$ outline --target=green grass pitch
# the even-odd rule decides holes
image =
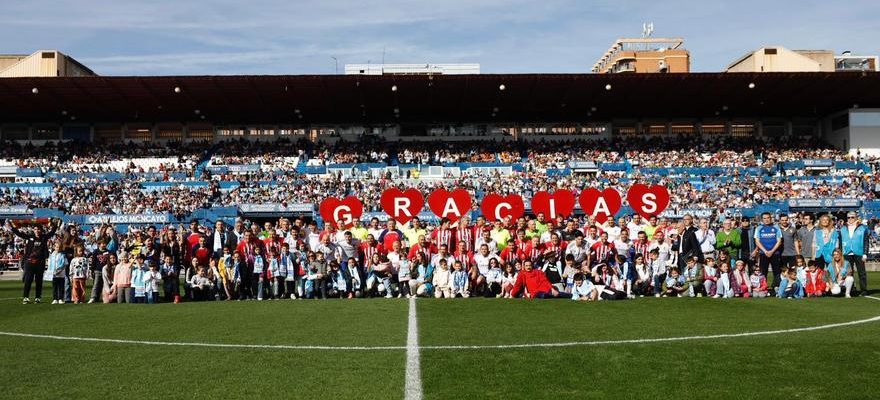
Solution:
[[[783,332],[767,335],[656,342],[632,342],[644,339],[778,331],[863,320],[880,316],[880,301],[872,299],[665,299],[646,298],[629,301],[582,304],[564,300],[535,301],[491,299],[418,299],[417,306],[422,387],[425,399],[487,398],[502,399],[578,398],[775,399],[880,399],[877,363],[880,358],[880,321],[807,331]],[[222,398],[403,399],[404,395],[409,301],[395,299],[185,303],[149,305],[20,305],[20,282],[1,281],[0,292],[0,332],[152,342],[293,346],[388,347],[392,349],[330,349],[252,348],[100,342],[0,335],[0,371],[5,376],[0,399],[112,398],[137,394],[149,398]],[[553,347],[503,347],[517,345],[628,341],[624,342]],[[874,273],[868,279],[876,283],[880,273]]]

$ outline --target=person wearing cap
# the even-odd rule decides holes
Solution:
[[[841,249],[845,259],[850,265],[855,267],[856,272],[858,273],[859,287],[862,296],[868,295],[867,282],[867,276],[865,266],[865,261],[867,260],[866,251],[869,247],[868,243],[870,236],[867,226],[862,224],[857,213],[852,211],[847,214],[847,224],[840,229]]]

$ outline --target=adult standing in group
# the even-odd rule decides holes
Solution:
[[[34,225],[32,232],[24,232],[19,230],[15,222],[10,222],[9,227],[12,233],[25,241],[22,256],[22,268],[24,275],[23,299],[22,304],[28,304],[31,285],[36,281],[36,290],[34,302],[39,304],[41,300],[43,280],[43,275],[49,255],[48,241],[56,232],[61,223],[61,219],[51,220],[49,230],[44,233],[44,228],[41,224]]]
[[[751,222],[748,218],[744,218],[740,221],[739,232],[741,240],[741,245],[739,255],[736,259],[740,259],[744,261],[750,272],[755,266],[754,252],[756,248],[754,236],[754,227],[751,226]]]
[[[738,253],[742,245],[740,233],[738,230],[733,228],[733,222],[729,219],[725,219],[722,223],[722,229],[716,233],[716,240],[715,247],[719,253],[723,252],[727,253],[732,264],[737,259]]]
[[[709,222],[707,218],[700,218],[698,228],[695,233],[700,246],[700,250],[704,258],[715,258],[715,251],[716,239],[715,232],[709,228]]]
[[[683,218],[683,230],[680,237],[678,251],[678,265],[680,270],[684,270],[687,258],[698,257],[698,262],[702,264],[704,261],[704,256],[701,249],[701,245],[697,237],[697,229],[693,224],[693,216],[687,213]]]
[[[781,261],[782,235],[782,231],[773,221],[772,215],[768,212],[761,214],[761,220],[762,224],[755,229],[754,236],[756,248],[754,249],[752,254],[757,260],[758,266],[765,277],[768,276],[768,271],[771,269],[774,275],[772,286],[774,294],[780,283]]]
[[[813,245],[815,249],[814,256],[818,267],[823,269],[832,261],[833,251],[839,247],[840,239],[840,232],[834,227],[829,214],[822,214],[818,220],[818,225],[814,231]]]
[[[866,255],[870,234],[867,226],[861,223],[857,213],[852,211],[847,214],[847,222],[845,226],[840,229],[841,247],[844,257],[851,267],[854,267],[858,275],[859,283],[859,287],[862,296],[868,295],[867,288],[867,276],[865,267]]]
[[[235,249],[237,245],[238,240],[236,235],[228,231],[225,222],[221,220],[215,221],[215,228],[209,237],[209,249],[213,252],[213,257],[218,258],[222,256],[224,248]]]
[[[796,264],[795,259],[799,253],[796,244],[797,236],[798,232],[795,226],[791,223],[789,215],[782,215],[779,219],[779,227],[781,232],[782,238],[781,267],[795,268]]]
[[[806,260],[813,260],[815,257],[815,249],[813,245],[815,234],[815,229],[812,215],[808,214],[803,214],[801,217],[801,225],[797,232],[796,241],[797,253],[802,256]]]

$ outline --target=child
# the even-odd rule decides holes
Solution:
[[[627,298],[626,292],[618,289],[622,286],[614,268],[608,264],[601,263],[596,265],[597,271],[597,282],[596,284],[599,297],[604,300],[619,300]]]
[[[66,272],[68,264],[66,257],[63,251],[63,246],[61,241],[56,241],[53,251],[48,260],[48,269],[46,276],[52,281],[53,295],[53,299],[52,304],[64,304],[64,292],[65,288]]]
[[[279,262],[281,274],[284,279],[285,297],[292,299],[296,299],[296,256],[289,251],[290,247],[288,243],[283,243],[281,249],[281,253],[279,257]]]
[[[199,268],[197,274],[192,277],[190,284],[192,291],[192,299],[195,301],[206,300],[210,298],[213,289],[213,285],[206,275],[207,275],[206,268]]]
[[[185,294],[186,297],[192,299],[193,297],[191,289],[191,282],[194,276],[196,276],[200,268],[199,259],[194,257],[190,261],[190,267],[185,270],[185,278],[184,282]]]
[[[805,287],[805,292],[807,297],[822,297],[826,290],[825,275],[825,271],[817,268],[816,262],[814,260],[810,260],[808,264],[808,269]]]
[[[456,297],[460,295],[461,297],[465,298],[469,297],[468,284],[468,274],[463,269],[462,263],[459,261],[455,261],[453,265],[453,270],[451,279],[452,281],[452,297]]]
[[[398,298],[405,296],[410,299],[410,289],[409,282],[411,278],[411,262],[408,258],[404,257],[400,257],[398,264],[398,279],[399,291]]]
[[[689,297],[702,297],[703,293],[704,271],[703,267],[698,264],[696,257],[688,257],[686,261],[686,267],[682,275],[688,288],[687,293]]]
[[[634,272],[633,293],[634,296],[644,297],[644,295],[650,295],[652,284],[652,271],[648,264],[645,263],[643,255],[636,255],[635,258]]]
[[[441,258],[439,261],[439,268],[434,271],[432,284],[433,282],[435,298],[439,298],[443,297],[448,298],[452,298],[451,281],[451,275],[449,271],[446,259]]]
[[[502,294],[504,298],[511,298],[511,291],[514,286],[517,279],[518,273],[517,271],[511,263],[507,263],[502,279]]]
[[[716,293],[716,289],[718,277],[718,271],[715,265],[715,261],[713,257],[705,257],[705,265],[703,268],[703,287],[705,291],[707,296],[714,297]]]
[[[760,268],[755,268],[753,273],[750,278],[750,289],[751,297],[762,298],[767,297],[768,294],[766,277],[761,273]]]
[[[340,268],[340,263],[333,259],[329,264],[330,270],[328,276],[331,287],[328,295],[332,298],[336,298],[345,297],[348,291],[347,280]]]
[[[619,281],[618,286],[614,289],[625,292],[628,298],[634,298],[632,291],[632,283],[634,279],[634,272],[635,272],[630,263],[624,255],[618,255],[616,261],[617,261],[616,268],[617,275],[619,276]]]
[[[572,294],[572,300],[579,301],[595,301],[599,297],[596,289],[592,282],[587,279],[584,279],[584,274],[579,272],[574,274],[573,279],[573,284],[571,292]]]
[[[148,269],[145,265],[145,256],[141,253],[136,256],[135,263],[132,270],[131,280],[131,284],[134,289],[134,304],[142,304],[146,302],[145,277]]]
[[[158,302],[159,289],[161,278],[162,280],[161,274],[158,269],[158,265],[153,262],[149,262],[149,270],[144,277],[145,283],[146,300],[148,304],[153,304]]]
[[[280,275],[280,266],[276,249],[273,248],[269,250],[269,261],[267,273],[267,283],[269,283],[271,287],[271,293],[269,297],[273,299],[279,299],[283,291],[284,277]]]
[[[228,247],[224,247],[223,254],[219,259],[217,263],[217,275],[220,287],[222,287],[226,301],[231,301],[234,294],[232,274],[234,265],[233,258]],[[218,287],[218,294],[220,291]]]
[[[254,249],[254,253],[253,270],[251,282],[252,286],[252,292],[256,297],[258,301],[262,301],[264,292],[264,281],[266,266],[265,259],[262,254],[262,247],[257,245]]]
[[[684,276],[680,275],[679,271],[677,267],[673,267],[669,269],[669,276],[665,279],[666,289],[664,297],[671,296],[683,297],[684,293],[688,291],[688,284]],[[687,261],[691,263],[692,259]]]
[[[732,273],[730,270],[730,263],[725,261],[718,266],[720,271],[716,283],[715,293],[712,298],[730,298],[734,297],[734,278]]]
[[[319,293],[322,299],[327,297],[325,281],[325,276],[327,269],[327,263],[323,252],[317,251],[319,252],[315,252],[315,259],[310,262],[308,268],[306,279],[306,285],[305,292],[306,298],[316,298]]]
[[[118,304],[132,302],[131,280],[132,272],[132,262],[136,256],[131,255],[129,256],[123,256],[123,262],[120,262],[116,267],[114,271],[114,288],[116,291],[116,299]]]
[[[746,265],[744,260],[737,260],[735,264],[735,270],[732,274],[733,276],[732,285],[735,297],[742,297],[746,298],[750,297],[750,292],[751,284],[748,272],[745,270]]]
[[[160,271],[164,289],[165,302],[172,302],[179,303],[179,268],[174,264],[172,255],[169,254],[164,256],[164,261],[161,267]]]
[[[649,252],[652,275],[654,293],[655,297],[661,297],[662,287],[666,278],[667,272],[667,268],[666,261],[661,259],[659,256],[659,249],[655,248]]]
[[[74,256],[70,262],[70,267],[72,286],[72,301],[76,304],[82,304],[84,299],[85,286],[89,271],[89,260],[85,256],[85,251],[84,247],[80,245],[74,249]]]
[[[494,295],[495,298],[500,298],[502,295],[502,290],[503,276],[504,272],[501,268],[500,263],[496,257],[489,260],[489,269],[486,275],[486,280],[489,290],[487,293],[487,297]]]
[[[795,270],[796,274],[796,278],[801,288],[800,293],[800,297],[804,297],[806,296],[804,291],[806,286],[807,277],[808,269],[804,257],[800,255],[795,256],[796,262]]]
[[[562,276],[565,282],[565,292],[571,292],[572,288],[574,285],[574,275],[578,273],[579,271],[578,267],[575,265],[574,256],[571,254],[566,254],[564,259],[565,265]]]
[[[789,268],[785,274],[783,274],[784,278],[784,281],[788,281],[786,287],[780,291],[779,298],[799,298],[803,297],[802,293],[803,289],[797,279],[796,268]],[[782,288],[782,285],[779,286]]]

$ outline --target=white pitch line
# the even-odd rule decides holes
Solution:
[[[421,400],[423,396],[420,368],[420,348],[418,342],[418,323],[416,309],[416,298],[414,297],[409,299],[409,308],[408,327],[406,353],[405,392],[405,400]]]
[[[813,331],[858,325],[880,321],[880,316],[859,320],[800,328],[727,334],[658,338],[550,343],[483,345],[449,345],[419,346],[417,340],[417,331],[415,305],[415,300],[410,300],[410,310],[407,346],[350,346],[286,345],[238,344],[148,341],[51,335],[0,331],[0,336],[6,336],[71,341],[169,346],[192,347],[301,350],[326,350],[330,351],[341,350],[367,351],[386,350],[407,350],[407,368],[409,372],[411,355],[415,355],[415,362],[418,366],[418,355],[420,350],[462,350],[485,349],[536,348],[631,344],[636,344],[729,338],[733,338]],[[880,301],[878,297],[864,296],[871,299]],[[413,339],[415,344],[411,346]]]
[[[188,342],[170,342],[116,339],[85,337],[79,337],[9,332],[0,332],[0,336],[8,336],[47,339],[71,341],[100,342],[104,343],[135,344],[166,346],[197,347],[232,348],[265,349],[306,350],[366,350],[370,351],[381,350],[404,350],[407,346],[335,346],[303,345],[303,346],[291,345],[238,344],[206,343]]]

